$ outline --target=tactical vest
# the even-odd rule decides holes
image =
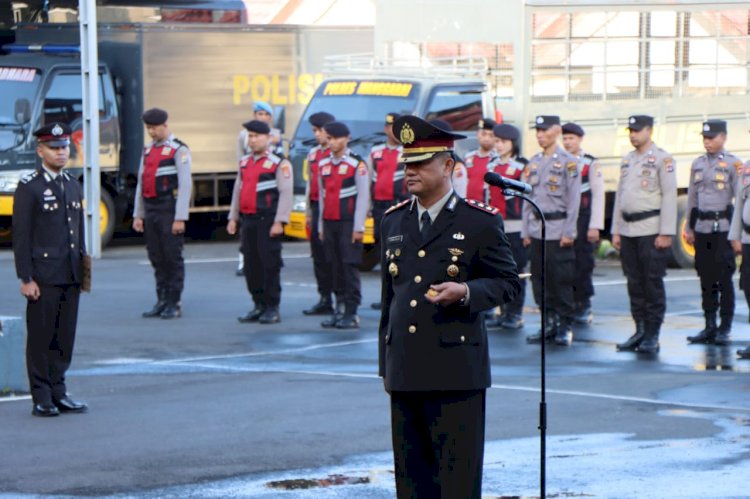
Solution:
[[[275,214],[278,205],[279,193],[276,177],[276,171],[282,159],[275,155],[268,153],[256,158],[252,155],[244,156],[240,162],[240,169],[242,181],[240,196],[240,213],[245,214]]]
[[[581,172],[581,192],[580,211],[590,211],[591,207],[591,196],[590,173],[591,166],[596,159],[594,156],[587,154],[583,154],[582,161],[583,166]]]
[[[378,201],[391,201],[403,199],[405,194],[404,179],[404,164],[400,164],[398,161],[401,152],[400,148],[389,148],[384,143],[373,148],[371,152],[371,159],[373,168],[372,175],[372,180],[373,184],[372,195],[373,200]]]
[[[361,159],[355,156],[345,155],[338,164],[334,164],[330,156],[323,159],[320,163],[320,174],[325,194],[323,210],[323,219],[335,221],[353,221],[355,212],[357,195],[356,176]]]
[[[484,176],[488,169],[488,165],[496,158],[491,154],[484,157],[478,155],[478,151],[473,151],[466,156],[465,165],[467,169],[467,191],[466,198],[484,202],[486,197]]]
[[[166,141],[161,145],[152,145],[144,148],[143,171],[141,181],[143,198],[152,199],[164,197],[177,197],[178,183],[178,170],[175,158],[177,150],[186,144],[176,139]]]
[[[522,216],[522,199],[514,196],[510,197],[506,197],[501,188],[494,186],[489,186],[489,204],[499,210],[504,219],[509,220],[521,220]],[[506,178],[514,180],[520,180],[527,160],[524,158],[511,159],[508,163],[501,164],[497,161],[490,163],[489,169]]]
[[[319,164],[321,160],[330,155],[330,151],[327,147],[325,149],[320,146],[313,148],[308,155],[308,162],[310,177],[309,176],[310,186],[309,193],[311,202],[317,202],[320,198],[318,178],[319,178]]]

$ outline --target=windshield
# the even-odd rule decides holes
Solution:
[[[6,67],[0,66],[0,104],[0,125],[20,125],[16,119],[16,102],[20,99],[25,99],[30,103],[34,102],[40,79],[40,75],[38,70],[31,68],[26,68]]]

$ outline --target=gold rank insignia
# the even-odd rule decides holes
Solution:
[[[397,264],[393,262],[392,261],[389,265],[388,270],[391,276],[393,277],[397,277],[399,272],[399,270]]]
[[[407,145],[413,143],[415,139],[415,134],[413,130],[407,122],[402,128],[400,132],[400,140],[403,144]]]
[[[715,180],[719,181],[723,181],[725,180],[725,176],[723,173],[717,172],[715,176]]]
[[[459,256],[463,254],[464,252],[464,251],[458,248],[449,248],[448,250],[451,255],[455,256]]]
[[[555,176],[550,176],[549,178],[549,182],[553,184],[557,184],[559,180],[559,178]]]
[[[572,170],[577,169],[577,162],[573,161],[569,162],[568,162],[566,166],[567,166],[568,170]]]
[[[459,269],[457,265],[453,264],[452,264],[448,266],[447,270],[447,274],[451,277],[456,277],[459,273]]]
[[[556,192],[556,191],[558,188],[558,186],[556,185],[551,185],[550,184],[549,189],[551,192]]]

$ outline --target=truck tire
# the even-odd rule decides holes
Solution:
[[[683,234],[688,222],[688,216],[686,208],[687,204],[687,196],[683,194],[678,197],[677,204],[677,231],[676,235],[673,239],[671,256],[669,266],[673,268],[694,268],[694,258],[695,252],[694,247],[685,240]]]
[[[100,222],[100,229],[101,247],[104,248],[110,243],[113,237],[115,228],[115,204],[110,194],[106,189],[102,188],[100,194],[100,204],[99,208]]]
[[[379,255],[374,244],[365,244],[363,250],[362,258],[362,262],[360,265],[360,271],[372,271],[379,262]]]

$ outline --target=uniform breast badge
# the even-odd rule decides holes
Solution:
[[[389,265],[388,270],[391,276],[393,277],[397,277],[399,273],[399,270],[397,264],[393,262],[392,261]]]
[[[459,269],[457,265],[453,264],[452,264],[448,266],[447,270],[447,274],[451,277],[456,277],[459,273]]]

